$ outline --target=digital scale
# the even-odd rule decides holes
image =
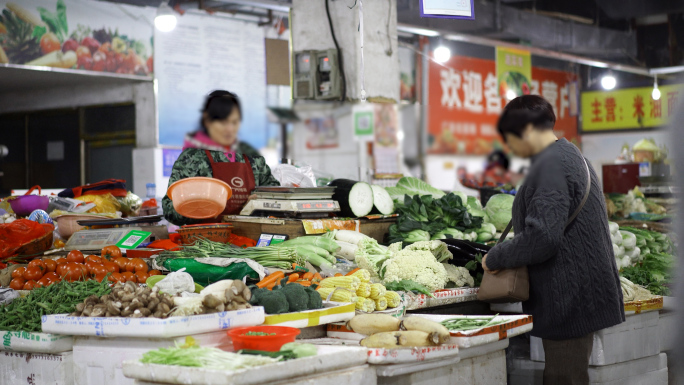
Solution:
[[[269,216],[291,218],[324,218],[329,216],[329,214],[340,211],[340,207],[338,202],[332,199],[335,187],[298,188],[284,187],[257,187],[254,192],[257,198],[248,202],[243,209],[240,214],[244,216],[259,216],[264,217]]]
[[[168,231],[166,227],[152,224],[158,222],[162,219],[161,215],[152,216],[125,218],[120,218],[88,220],[81,220],[76,222],[82,226],[119,226],[110,228],[85,229],[75,232],[66,243],[65,250],[97,251],[106,246],[115,245],[132,230],[144,231],[152,233],[149,240],[153,241],[157,239],[168,239]]]

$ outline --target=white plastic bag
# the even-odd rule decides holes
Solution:
[[[172,296],[182,292],[194,292],[195,290],[194,280],[190,274],[184,272],[185,268],[183,268],[178,271],[169,274],[155,285],[159,290]]]
[[[272,172],[273,176],[278,180],[283,187],[316,187],[315,178],[312,167],[310,165],[304,164],[296,166],[287,164],[280,164],[273,169]]]

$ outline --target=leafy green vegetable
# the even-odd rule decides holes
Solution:
[[[53,13],[42,7],[38,7],[41,18],[48,26],[51,32],[55,33],[60,42],[64,42],[68,34],[68,27],[66,11],[66,6],[63,0],[58,0],[56,6],[56,12]]]
[[[414,281],[408,280],[399,280],[401,281],[385,282],[384,284],[387,290],[394,291],[403,291],[407,292],[409,291],[413,291],[427,295],[433,298],[433,296],[428,288]]]
[[[491,223],[495,226],[498,231],[503,231],[511,220],[512,218],[512,208],[515,197],[508,194],[496,194],[490,198],[485,208],[488,220]]]
[[[191,367],[200,367],[208,369],[231,371],[269,364],[279,361],[280,359],[257,355],[238,354],[224,351],[217,348],[201,347],[193,344],[189,346],[180,346],[177,342],[175,347],[167,348],[162,348],[150,351],[144,354],[141,360],[142,363],[147,363],[165,365],[171,365]]]
[[[313,356],[317,355],[317,348],[314,344],[294,343],[287,343],[282,346],[280,350],[282,352],[292,352],[296,358],[301,358],[306,357]]]
[[[417,178],[411,177],[404,177],[399,180],[396,187],[409,191],[409,195],[430,195],[433,197],[438,199],[446,195],[443,191],[442,191],[433,187],[427,183]]]
[[[659,295],[670,295],[670,289],[666,285],[670,283],[672,278],[672,272],[674,261],[674,256],[667,254],[652,254],[645,255],[642,262],[634,266],[625,267],[621,271],[620,275],[638,285],[646,287],[652,294]]]
[[[471,275],[475,274],[474,275],[474,282],[475,280],[474,286],[478,288],[481,284],[483,276],[481,264],[482,262],[482,255],[479,254],[475,256],[475,259],[470,261],[466,263],[465,268],[472,272]]]

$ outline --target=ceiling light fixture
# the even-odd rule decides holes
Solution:
[[[434,59],[436,62],[441,64],[445,63],[450,59],[451,55],[450,49],[443,45],[439,45],[441,46],[436,47],[433,53]]]
[[[652,93],[652,99],[655,100],[659,100],[661,96],[661,93],[659,89],[658,88],[657,75],[655,75],[654,78],[654,85]]]
[[[169,5],[167,0],[166,2],[161,3],[157,11],[156,16],[154,20],[155,27],[162,32],[170,32],[176,27],[177,23],[177,18],[175,13]]]
[[[608,72],[608,74],[603,76],[601,80],[601,84],[604,89],[607,90],[611,90],[615,88],[616,84],[616,79],[613,75],[612,72]]]

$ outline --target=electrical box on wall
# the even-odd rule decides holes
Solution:
[[[295,99],[312,99],[319,100],[336,99],[341,96],[341,82],[338,64],[337,52],[333,49],[316,51],[316,50],[299,51],[294,53],[294,85],[293,90]]]

